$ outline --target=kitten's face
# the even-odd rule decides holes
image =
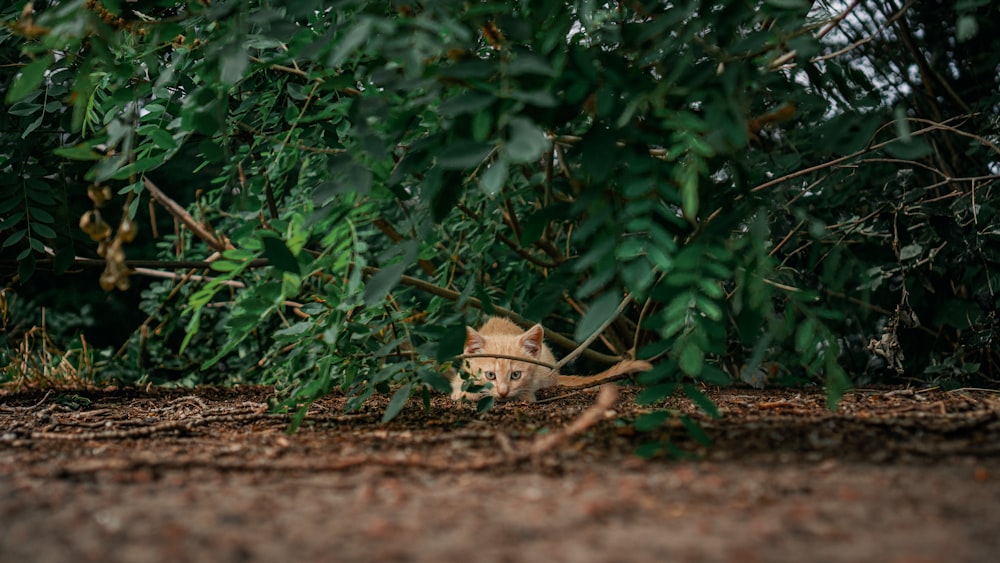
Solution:
[[[484,385],[489,384],[493,387],[483,391],[493,396],[502,399],[527,398],[534,390],[530,382],[534,366],[529,363],[500,359],[479,358],[467,360],[467,369],[477,384]],[[485,350],[480,353],[500,353],[495,351]]]
[[[489,384],[493,386],[485,392],[499,399],[511,399],[520,398],[533,399],[536,386],[534,381],[535,373],[539,366],[532,363],[503,358],[472,358],[466,360],[466,368],[475,382],[481,385]],[[519,335],[498,334],[494,335],[482,335],[470,327],[467,330],[466,354],[495,354],[538,359],[541,343],[541,330],[531,330]]]

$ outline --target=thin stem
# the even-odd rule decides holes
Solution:
[[[588,338],[557,363],[550,373],[554,373],[579,356],[587,351],[589,346],[625,309],[633,300],[632,295],[627,295],[618,306],[613,314],[608,317]]]

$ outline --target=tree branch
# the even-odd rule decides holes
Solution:
[[[148,177],[144,177],[143,181],[146,188],[154,199],[158,202],[172,215],[184,224],[195,235],[207,243],[215,250],[219,252],[233,248],[226,241],[218,239],[215,235],[194,219],[185,209],[170,198],[155,185]]]

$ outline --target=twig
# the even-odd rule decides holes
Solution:
[[[828,54],[814,57],[809,62],[815,63],[834,58],[850,51],[860,46],[873,40],[878,34],[882,32],[891,24],[904,15],[907,10],[914,4],[916,0],[909,0],[898,12],[881,24],[881,25],[875,32],[868,36],[852,43],[846,47]],[[820,32],[825,34],[826,30]],[[848,10],[853,9],[852,5]]]
[[[819,164],[805,168],[765,182],[751,189],[751,193],[757,193],[771,187],[789,180],[821,170],[837,166],[841,164],[857,157],[880,149],[898,140],[896,137],[892,139],[872,145],[847,155]],[[912,132],[911,136],[917,136],[924,135],[937,130],[950,130],[955,129],[940,123],[935,123],[932,125]],[[972,135],[965,132],[965,135]]]
[[[614,313],[599,326],[589,337],[555,365],[551,370],[550,374],[559,370],[567,364],[585,352],[590,344],[617,318],[633,300],[631,293],[625,297],[616,309]]]
[[[44,404],[51,394],[53,390],[49,389],[45,394],[40,401],[39,401],[35,404],[33,406],[29,407],[29,411],[37,408],[43,404]]]
[[[291,74],[312,80],[318,84],[325,83],[324,79],[320,77],[310,77],[308,73],[296,67],[291,67],[273,63],[269,64],[259,57],[249,57],[251,61],[260,64],[267,64],[270,69]],[[353,97],[361,96],[362,92],[356,88],[347,87],[336,89]]]
[[[221,252],[231,247],[226,243],[218,239],[203,226],[199,223],[182,207],[164,193],[147,177],[143,179],[146,189],[150,192],[151,196],[159,202],[169,213],[179,220],[193,233],[212,247],[216,251]]]
[[[860,0],[854,0],[845,10],[830,20],[816,36],[816,39],[821,39],[831,31],[838,26],[841,21],[846,18],[847,15],[855,9],[860,2]]]
[[[262,410],[256,412],[235,414],[227,414],[186,419],[172,420],[125,430],[113,430],[77,433],[67,433],[40,431],[31,432],[30,438],[34,440],[53,440],[76,441],[119,439],[128,439],[146,437],[165,432],[180,430],[191,431],[194,427],[215,422],[252,422],[257,420],[279,416]]]
[[[967,132],[952,126],[921,118],[915,118],[907,118],[910,121],[927,125],[936,129],[942,129],[958,135],[971,138],[990,147],[999,157],[1000,155],[1000,147],[982,136]]]
[[[46,402],[52,392],[50,388],[38,402],[31,406],[25,407],[11,407],[4,405],[0,405],[4,412],[12,412],[31,411],[36,409]]]
[[[166,279],[180,279],[196,281],[211,281],[215,278],[193,274],[186,274],[182,275],[174,272],[167,272],[146,268],[137,268],[131,269],[134,274]],[[220,284],[230,287],[241,288],[245,287],[245,283],[235,280],[222,280]]]
[[[536,439],[526,452],[521,454],[523,457],[536,456],[581,433],[602,419],[605,412],[613,407],[617,402],[619,394],[615,385],[611,384],[606,384],[601,386],[595,403],[586,410],[576,419],[562,430],[544,435]]]

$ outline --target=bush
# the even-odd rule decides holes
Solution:
[[[413,392],[447,388],[439,367],[461,352],[465,326],[486,313],[544,322],[556,347],[570,348],[607,324],[581,363],[581,371],[633,354],[659,361],[640,381],[651,404],[679,388],[704,404],[698,383],[823,383],[833,406],[850,383],[900,380],[978,385],[996,381],[997,250],[995,38],[978,32],[997,16],[996,2],[838,7],[796,0],[749,2],[380,2],[346,0],[329,7],[319,2],[61,2],[7,10],[0,53],[22,65],[7,87],[0,168],[17,181],[4,186],[3,258],[23,285],[39,264],[62,271],[74,264],[100,263],[104,288],[124,289],[140,274],[168,275],[143,290],[145,321],[121,355],[125,379],[155,379],[171,364],[191,382],[239,379],[277,384],[297,406],[339,387],[360,400],[396,388],[390,417]],[[139,265],[137,249],[154,246],[155,262]],[[154,199],[171,217],[140,214]]]

